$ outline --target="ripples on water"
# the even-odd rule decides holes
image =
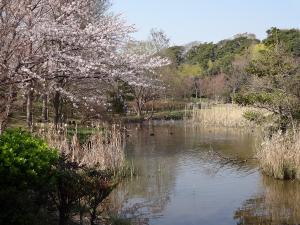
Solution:
[[[255,145],[255,138],[252,131],[246,131],[234,129],[199,128],[180,123],[146,125],[139,129],[131,127],[131,137],[126,147],[128,157],[138,169],[139,176],[121,183],[110,197],[110,208],[124,217],[129,218],[140,224],[167,225],[204,225],[241,224],[245,225],[280,224],[300,224],[300,187],[298,183],[278,181],[261,175],[254,160],[249,160],[245,163],[229,162],[225,159],[251,159],[254,153]]]

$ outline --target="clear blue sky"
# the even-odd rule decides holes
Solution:
[[[265,32],[268,28],[275,26],[281,28],[300,28],[300,0],[112,0],[113,4],[112,10],[116,13],[122,13],[130,24],[135,24],[138,31],[134,36],[138,39],[146,39],[151,28],[159,28],[164,30],[171,39],[172,44],[184,44],[193,41],[218,41],[233,36],[234,34],[247,32],[256,34],[259,39],[266,37]]]

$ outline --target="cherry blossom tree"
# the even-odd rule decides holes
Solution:
[[[151,79],[144,74],[154,74],[158,68],[167,64],[167,60],[154,55],[153,52],[134,52],[129,50],[128,43],[132,41],[131,35],[135,30],[133,26],[127,25],[120,15],[113,15],[105,12],[105,1],[93,0],[13,0],[9,1],[1,0],[0,6],[1,20],[1,54],[1,86],[3,90],[0,94],[6,97],[1,112],[1,121],[7,121],[14,92],[26,96],[27,100],[27,125],[32,126],[32,103],[34,94],[42,95],[44,120],[47,120],[48,101],[50,97],[53,103],[55,116],[54,121],[57,125],[61,117],[60,106],[63,97],[77,105],[84,104],[88,110],[93,110],[94,105],[103,104],[106,84],[121,80],[133,86],[145,87],[151,85]]]
[[[23,89],[30,85],[31,79],[36,75],[27,68],[33,68],[35,64],[34,61],[39,59],[34,50],[32,35],[30,31],[35,22],[34,18],[39,18],[40,2],[42,1],[34,0],[22,0],[18,1],[14,0],[0,0],[0,37],[1,41],[0,48],[0,133],[5,129],[10,112],[18,90]]]
[[[131,91],[134,97],[134,109],[138,117],[143,118],[143,112],[147,102],[153,101],[162,94],[165,87],[164,83],[160,77],[160,72],[159,67],[170,65],[170,60],[159,57],[159,56],[169,45],[169,40],[164,32],[161,30],[152,29],[149,37],[147,41],[134,42],[130,44],[130,49],[138,55],[148,54],[144,59],[149,62],[148,70],[140,71],[138,73],[146,83],[142,84],[135,85],[131,85]],[[149,118],[152,116],[150,114]]]

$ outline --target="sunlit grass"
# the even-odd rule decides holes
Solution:
[[[249,121],[245,118],[244,118],[243,114],[249,110],[251,110],[251,108],[247,107],[241,107],[236,105],[230,104],[219,104],[217,105],[193,110],[191,118],[193,122],[200,124],[204,126],[208,126],[229,127],[247,127],[255,125]]]
[[[300,131],[295,134],[288,133],[286,134],[279,133],[274,134],[271,138],[266,138],[263,142],[257,153],[257,157],[259,161],[262,171],[266,174],[274,177],[278,179],[300,179]]]

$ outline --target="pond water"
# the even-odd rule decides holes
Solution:
[[[246,224],[256,225],[269,224],[273,225],[284,224],[300,224],[300,187],[297,182],[279,181],[262,175],[253,157],[255,146],[255,131],[246,131],[235,129],[198,128],[191,125],[187,125],[182,122],[173,123],[146,125],[139,128],[131,127],[130,137],[126,148],[128,157],[138,169],[138,176],[127,180],[120,184],[110,196],[111,208],[124,217],[131,219],[139,224],[162,225],[219,225]],[[242,161],[248,159],[246,163]]]

